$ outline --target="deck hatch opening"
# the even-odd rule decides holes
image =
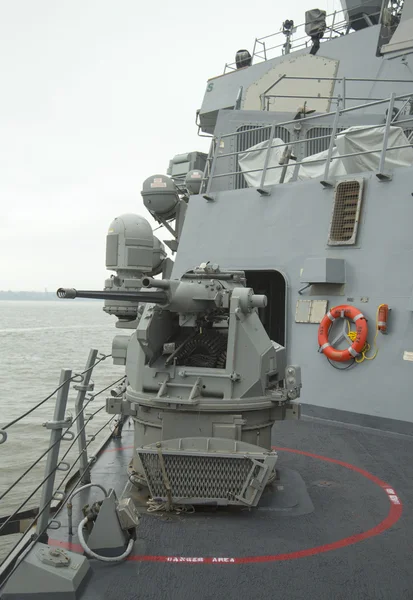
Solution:
[[[363,185],[363,179],[344,180],[337,182],[335,189],[333,211],[330,226],[328,245],[354,245],[356,242],[356,238],[360,214]]]

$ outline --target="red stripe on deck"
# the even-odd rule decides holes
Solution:
[[[390,505],[388,514],[381,522],[367,531],[344,538],[331,543],[292,552],[270,555],[239,557],[200,557],[133,555],[126,560],[142,562],[163,562],[175,564],[181,563],[192,564],[251,564],[290,560],[312,556],[346,547],[376,536],[391,528],[400,518],[402,514],[402,504],[394,488],[367,471],[351,464],[335,459],[299,450],[280,447],[273,447],[276,451],[295,453],[341,466],[357,473],[379,486],[388,497]],[[82,547],[78,544],[49,539],[49,544],[62,547],[75,552],[83,552]],[[133,448],[133,446],[114,448],[105,451],[118,451]]]

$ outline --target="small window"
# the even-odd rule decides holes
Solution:
[[[337,182],[335,189],[334,203],[329,235],[328,245],[352,245],[356,243],[356,237],[360,214],[363,185],[363,179],[349,180]]]

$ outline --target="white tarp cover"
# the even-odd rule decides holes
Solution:
[[[239,167],[243,172],[245,180],[250,187],[259,187],[261,183],[262,172],[266,159],[269,140],[266,140],[250,148],[244,152],[239,153],[238,158]],[[270,152],[265,181],[265,185],[274,185],[279,183],[283,169],[279,165],[284,151],[286,147],[282,139],[278,138],[274,138]],[[294,161],[287,167],[287,171],[285,175],[284,182],[290,181],[294,171]],[[270,168],[275,166],[279,168]],[[254,171],[248,173],[245,171]]]
[[[298,172],[297,180],[303,180],[321,177],[325,176],[324,175],[328,150],[311,155],[303,159]],[[340,159],[336,159],[339,155],[337,148],[333,148],[332,156],[335,160],[330,161],[329,176],[333,177],[337,176],[346,175],[346,171],[342,161]]]
[[[380,156],[385,127],[383,126],[365,130],[360,126],[347,129],[338,134],[329,169],[329,176],[333,177],[369,171],[377,171],[379,167]],[[262,172],[266,158],[269,140],[258,144],[239,154],[238,161],[247,183],[251,187],[259,187],[261,183]],[[324,173],[327,155],[328,151],[324,151],[304,158],[298,172],[297,180],[304,180],[322,177]],[[283,141],[278,138],[274,138],[267,167],[279,167],[266,170],[265,185],[278,185],[283,170],[279,165],[285,146]],[[413,165],[413,147],[409,147],[388,151],[386,155],[385,170]],[[399,127],[390,127],[387,149],[410,144],[400,126]],[[284,182],[288,182],[292,178],[295,167],[295,161],[290,161],[285,177]],[[369,154],[340,158],[335,157],[373,150],[378,150]]]
[[[347,129],[337,135],[336,146],[340,156],[373,150],[376,148],[377,152],[344,158],[342,160],[347,174],[367,171],[377,171],[379,167],[379,163],[385,128],[384,126],[366,130],[360,126]],[[413,148],[411,147],[387,151],[385,162],[385,170],[401,167],[413,166]],[[408,145],[409,143],[401,127],[390,126],[387,149]]]

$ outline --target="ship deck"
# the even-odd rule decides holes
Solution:
[[[413,435],[397,433],[314,418],[304,418],[300,421],[284,421],[273,427],[273,442],[279,453],[280,478],[264,496],[258,509],[197,511],[193,514],[143,514],[137,532],[137,539],[129,560],[117,565],[108,565],[91,559],[92,574],[79,597],[83,600],[187,599],[208,600],[316,599],[321,600],[373,599],[381,600],[413,598],[412,540],[413,514],[411,503],[413,496]],[[132,429],[125,428],[121,440],[112,440],[93,467],[92,481],[114,489],[120,495],[127,481],[126,469],[132,454]],[[62,526],[48,542],[76,551],[81,551],[76,534],[69,538],[65,515],[61,514]],[[81,518],[80,508],[90,500],[101,499],[97,492],[86,490],[75,499],[73,513],[75,527]]]

